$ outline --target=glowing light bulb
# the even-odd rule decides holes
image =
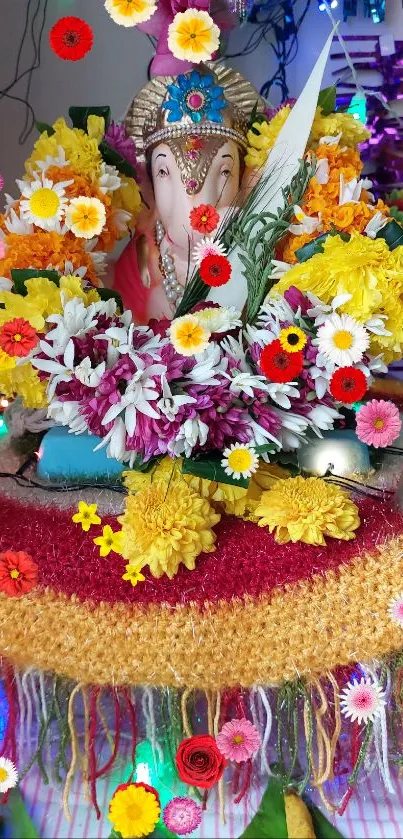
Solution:
[[[9,404],[9,400],[5,398],[2,398],[0,401],[0,406],[3,408],[7,408]]]

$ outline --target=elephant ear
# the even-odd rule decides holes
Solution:
[[[302,91],[283,126],[264,166],[260,171],[259,183],[256,188],[259,196],[253,202],[253,214],[257,217],[259,213],[276,213],[283,201],[282,190],[290,186],[291,181],[298,171],[307,146],[318,102],[324,72],[333,39],[334,30],[332,30]],[[232,267],[231,279],[223,286],[212,289],[207,298],[222,305],[231,305],[241,311],[247,299],[247,284],[243,272],[244,268],[239,247],[235,246],[229,256]],[[256,221],[256,233],[260,222]]]

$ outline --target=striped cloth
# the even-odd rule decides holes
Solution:
[[[85,839],[103,839],[111,834],[111,826],[106,816],[109,801],[117,785],[122,782],[125,769],[120,774],[116,772],[107,779],[98,782],[98,801],[102,814],[101,820],[97,821],[92,806],[86,801],[85,792],[79,777],[74,780],[70,795],[71,822],[67,821],[63,813],[61,788],[51,785],[46,788],[39,773],[33,770],[21,783],[22,795],[42,839],[74,839],[79,836]],[[346,839],[403,839],[403,780],[396,779],[396,794],[392,797],[385,794],[374,778],[370,781],[360,784],[358,791],[351,800],[344,817],[335,819],[335,824]],[[216,802],[211,798],[199,829],[191,836],[197,839],[220,839],[226,837],[233,839],[240,836],[259,806],[262,790],[253,789],[238,807],[231,804],[229,794],[226,808],[227,822],[225,826],[221,825]]]

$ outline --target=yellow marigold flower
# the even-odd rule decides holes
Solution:
[[[118,520],[122,524],[123,542],[123,556],[136,566],[148,564],[153,576],[159,578],[165,573],[170,579],[176,574],[181,562],[190,570],[195,569],[195,560],[201,552],[211,552],[215,550],[215,535],[211,528],[220,520],[220,515],[214,512],[207,500],[196,493],[183,480],[173,480],[168,487],[161,483],[153,483],[136,495],[127,497],[125,513]]]
[[[125,566],[127,572],[121,578],[126,581],[130,581],[133,587],[136,587],[137,583],[145,580],[145,576],[141,572],[141,566],[129,564]]]
[[[97,504],[91,504],[89,505],[83,501],[78,502],[78,512],[72,516],[72,521],[75,523],[80,523],[83,531],[88,532],[92,524],[93,525],[101,524],[101,518],[96,514],[97,508]]]
[[[0,348],[0,375],[4,371],[13,369],[16,365],[16,358],[8,355],[5,351]]]
[[[321,108],[318,107],[316,113],[313,124],[309,144],[310,147],[315,147],[321,138],[327,136],[337,136],[340,132],[342,136],[340,144],[342,146],[355,147],[370,137],[370,132],[363,124],[360,120],[354,119],[353,115],[349,113],[333,113],[326,116],[322,114]]]
[[[175,471],[180,468],[181,461],[180,457],[174,460],[170,456],[166,456],[147,472],[141,472],[137,470],[129,470],[122,473],[124,483],[130,494],[134,494],[146,488],[152,483],[161,482],[167,485],[172,478]]]
[[[6,291],[0,291],[0,304],[4,304],[4,308],[0,308],[0,326],[12,319],[17,318],[22,318],[30,323],[31,326],[39,332],[43,331],[45,322],[42,312],[42,307],[33,299]]]
[[[248,146],[245,158],[245,163],[247,167],[260,167],[264,165],[268,156],[269,152],[273,147],[276,140],[291,110],[290,106],[286,105],[280,109],[274,117],[268,122],[266,121],[253,123],[252,128],[247,135]]]
[[[200,353],[205,350],[208,345],[210,334],[199,322],[195,315],[189,314],[184,316],[176,318],[172,323],[170,329],[170,339],[172,344],[177,352],[185,356],[189,356]]]
[[[21,396],[25,408],[42,408],[47,407],[46,390],[46,381],[40,381],[37,371],[32,367],[31,363],[26,363],[7,370],[0,370],[0,392],[7,398],[13,398],[16,396]]]
[[[103,527],[102,536],[97,537],[92,541],[100,547],[100,557],[107,557],[112,551],[120,555],[122,554],[123,546],[123,535],[122,531],[113,532],[111,526],[107,525]]]
[[[105,130],[105,121],[103,117],[100,117],[94,114],[88,116],[87,123],[87,133],[90,138],[95,140],[98,146],[102,140],[104,136]]]
[[[325,536],[343,540],[350,540],[356,537],[354,532],[360,524],[357,506],[350,500],[346,492],[333,484],[329,484],[319,478],[305,478],[298,476],[293,478],[278,481],[271,490],[264,492],[255,513],[259,520],[259,527],[268,526],[271,533],[275,530],[275,540],[279,543],[295,542],[300,541],[314,545],[326,545]]]
[[[392,335],[372,335],[370,349],[375,354],[388,350],[387,361],[400,356],[403,343],[403,245],[390,251],[384,239],[372,239],[352,231],[350,240],[346,242],[338,236],[330,236],[325,240],[323,253],[316,254],[308,260],[296,265],[285,274],[273,288],[270,294],[282,293],[291,286],[295,286],[304,292],[311,292],[319,297],[326,303],[330,303],[336,295],[347,293],[352,297],[339,310],[351,315],[360,322],[364,322],[381,311],[389,317],[384,326]]]
[[[68,127],[64,119],[60,117],[53,125],[54,133],[50,137],[46,132],[42,133],[36,142],[32,153],[26,162],[25,167],[28,174],[36,170],[38,162],[44,161],[47,156],[57,157],[59,148],[61,146],[71,167],[79,173],[95,181],[98,177],[101,170],[102,158],[98,148],[98,143],[96,139],[89,137],[87,133],[80,129]]]
[[[152,833],[160,817],[160,807],[157,797],[153,792],[146,790],[143,786],[135,784],[128,784],[117,789],[110,803],[108,817],[113,825],[115,832],[119,834],[125,839],[132,837],[145,837]]]
[[[133,226],[140,211],[141,205],[141,194],[138,185],[134,179],[121,175],[121,187],[112,193],[112,207],[115,209],[122,209],[131,214],[131,221],[128,226]]]
[[[194,63],[210,60],[214,52],[218,49],[219,43],[220,30],[210,15],[207,11],[190,8],[183,12],[177,12],[168,30],[168,46],[175,58]]]

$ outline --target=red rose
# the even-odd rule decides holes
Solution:
[[[213,737],[209,735],[196,735],[181,742],[178,748],[176,756],[176,762],[178,774],[181,780],[190,785],[207,789],[213,787],[222,776],[226,764],[226,760],[219,750]]]

